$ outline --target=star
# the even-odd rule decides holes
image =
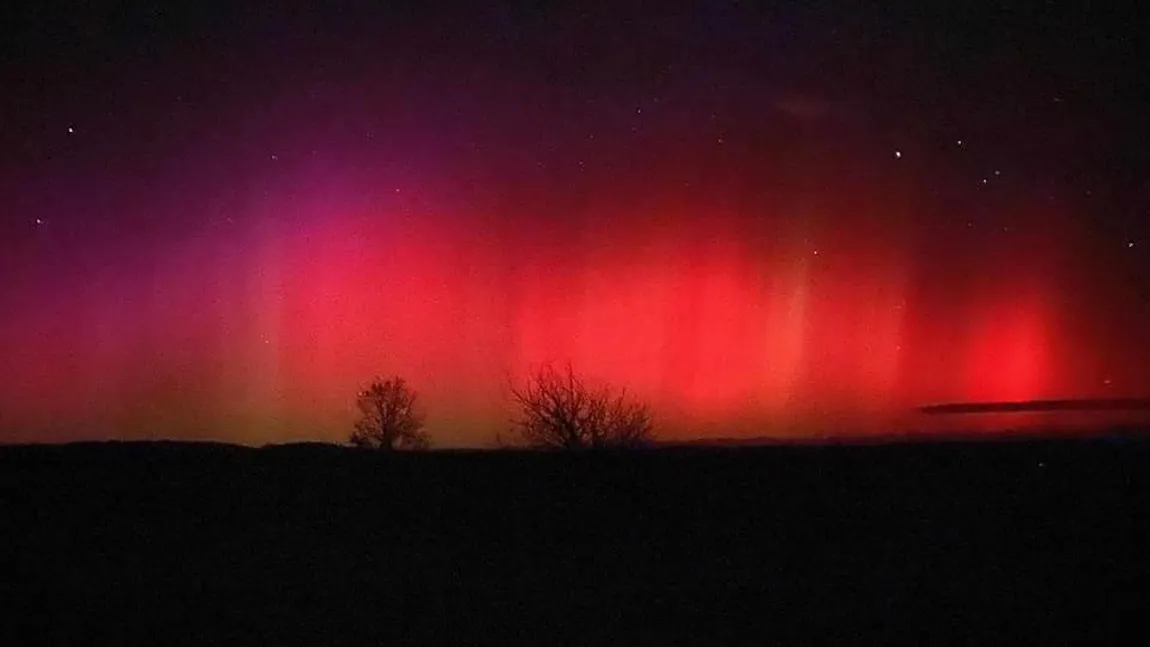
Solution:
[[[1131,240],[1126,242],[1128,243],[1126,244],[1127,248],[1134,248],[1135,246],[1135,241]]]
[[[67,128],[67,132],[70,134],[74,134],[75,131],[73,126],[69,125]]]
[[[895,150],[894,153],[894,157],[897,159],[901,159],[902,155],[901,151],[899,150]]]
[[[35,218],[34,223],[39,226],[44,224],[44,221],[40,218]]]

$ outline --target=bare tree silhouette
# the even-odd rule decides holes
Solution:
[[[416,409],[416,394],[402,377],[395,376],[386,379],[378,378],[357,395],[357,403],[361,416],[356,422],[354,431],[348,441],[354,446],[388,451],[409,449],[414,450],[430,448],[430,438],[423,430],[423,416]]]
[[[546,364],[530,376],[524,386],[511,388],[512,399],[518,410],[518,416],[512,420],[512,436],[520,442],[534,448],[573,450],[605,448],[634,448],[650,443],[655,437],[651,412],[645,404],[628,398],[625,389],[616,393],[606,386],[591,387],[567,364],[562,371]]]

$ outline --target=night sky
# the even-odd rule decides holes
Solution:
[[[691,3],[406,3],[25,3],[0,15],[0,442],[109,438],[207,438],[246,443],[346,439],[358,388],[376,375],[402,374],[418,389],[437,446],[481,446],[508,423],[507,381],[544,362],[564,362],[649,400],[665,437],[833,435],[915,428],[906,411],[937,401],[1150,396],[1150,54],[1145,17],[1100,3],[906,3],[902,8],[710,1]]]

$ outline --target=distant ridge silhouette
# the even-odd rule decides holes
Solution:
[[[935,404],[919,407],[918,412],[932,415],[943,414],[968,414],[1018,412],[1090,411],[1150,411],[1150,398],[1099,398],[1094,399],[1058,399],[1003,402],[976,402]]]

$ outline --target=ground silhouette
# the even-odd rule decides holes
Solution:
[[[450,451],[384,454],[310,444],[256,449],[214,444],[118,443],[0,448],[0,595],[6,604],[0,644],[131,642],[174,644],[430,642],[437,641],[530,644],[724,643],[747,635],[761,642],[868,641],[1114,642],[1119,628],[1144,614],[1150,563],[1145,547],[1150,509],[1150,444],[1136,440],[1114,443],[1095,440],[708,449],[692,448],[580,453]]]

